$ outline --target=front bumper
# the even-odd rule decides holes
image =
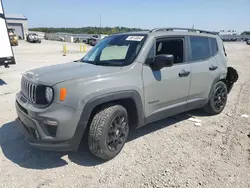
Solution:
[[[35,109],[32,105],[27,103],[25,104],[22,100],[22,94],[18,93],[16,99],[16,111],[18,116],[17,121],[19,122],[20,128],[24,135],[28,143],[33,146],[41,149],[57,151],[66,151],[77,150],[81,140],[82,134],[79,134],[76,130],[81,113],[69,107],[63,105],[57,104],[51,104],[49,108],[43,109]],[[53,120],[58,122],[56,129],[53,134],[48,129],[48,125],[44,124],[45,120]]]
[[[21,130],[24,135],[26,140],[31,146],[41,149],[53,151],[70,151],[77,150],[78,146],[78,144],[72,140],[64,141],[46,141],[39,139],[38,140],[36,136],[35,138],[35,132],[31,132],[31,128],[23,123],[21,119],[18,117],[16,121],[19,123],[20,127]],[[36,130],[35,128],[34,130]]]

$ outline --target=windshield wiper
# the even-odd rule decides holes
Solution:
[[[94,64],[95,66],[95,62],[93,61],[85,61],[82,59],[80,59],[79,62],[87,63],[90,64]]]
[[[79,60],[72,61],[75,62],[82,62],[80,58]]]
[[[122,66],[125,64],[122,62],[117,62],[107,61],[103,61],[101,62],[96,62],[95,65],[102,66]]]

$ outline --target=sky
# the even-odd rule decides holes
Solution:
[[[41,0],[2,0],[5,12],[8,14],[24,14],[28,19],[28,24],[30,28],[35,27],[75,27],[96,26],[100,26],[100,14],[101,16],[101,26],[116,26],[133,27],[147,29],[158,27],[186,27],[190,28],[194,25],[195,28],[215,31],[224,30],[235,30],[239,32],[250,30],[250,0],[125,0],[121,1],[117,0]]]

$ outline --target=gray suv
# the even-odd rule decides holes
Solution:
[[[90,151],[96,156],[102,159],[107,160],[114,158],[122,149],[127,139],[130,130],[192,109],[203,108],[210,114],[215,115],[223,111],[227,101],[227,97],[238,77],[237,71],[233,68],[227,66],[226,53],[221,38],[211,32],[199,30],[180,28],[160,28],[149,31],[114,34],[105,38],[94,47],[81,59],[73,62],[45,67],[29,71],[22,76],[21,85],[21,90],[16,96],[16,110],[23,129],[26,139],[32,146],[48,150],[64,151],[77,150],[82,138],[86,135]]]

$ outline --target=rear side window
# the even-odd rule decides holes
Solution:
[[[190,36],[191,48],[191,57],[190,61],[201,61],[206,59],[210,57],[210,51],[209,42],[209,38],[205,37]]]
[[[216,53],[217,55],[218,49],[217,40],[214,38],[209,39],[211,40],[211,47],[212,55],[213,57]]]

